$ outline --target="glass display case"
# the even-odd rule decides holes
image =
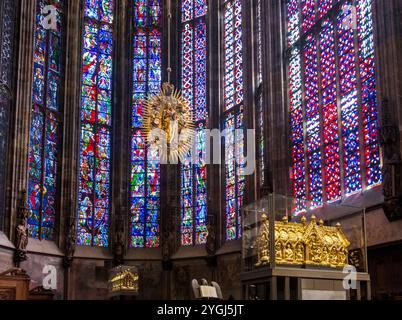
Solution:
[[[279,195],[271,194],[264,198],[243,208],[242,213],[242,230],[243,234],[242,259],[242,278],[245,284],[255,286],[257,282],[276,280],[280,279],[289,282],[293,279],[328,279],[336,280],[341,292],[345,291],[344,298],[351,298],[346,281],[350,284],[350,289],[357,291],[357,296],[362,293],[355,287],[363,282],[367,285],[369,278],[367,271],[367,252],[365,228],[365,209],[354,205],[348,205],[332,203],[320,203],[291,198]],[[303,298],[303,288],[298,288],[296,294],[299,298]],[[291,290],[288,286],[283,293],[290,294],[286,289]],[[369,288],[364,294],[369,297]],[[303,286],[302,282],[295,286]]]

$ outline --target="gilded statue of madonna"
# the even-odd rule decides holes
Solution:
[[[169,159],[170,163],[177,163],[177,159],[183,160],[192,146],[194,131],[193,118],[192,113],[188,104],[182,95],[180,91],[176,90],[172,84],[168,83],[163,83],[161,92],[157,95],[149,96],[145,103],[143,130],[148,142],[151,147],[155,147],[162,151],[160,155],[160,160],[163,161]]]

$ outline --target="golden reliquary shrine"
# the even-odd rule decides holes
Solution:
[[[317,221],[316,217],[312,216],[309,224],[304,216],[300,223],[294,222],[288,222],[288,218],[284,217],[282,221],[275,221],[275,263],[282,264],[302,266],[313,265],[334,268],[340,268],[348,265],[348,248],[351,244],[343,232],[339,223],[335,226],[325,226],[323,220]],[[259,232],[256,240],[257,260],[256,267],[269,264],[270,260],[269,229],[269,221],[266,214],[262,214],[262,219]]]
[[[112,270],[111,275],[109,281],[109,294],[113,296],[118,295],[139,295],[139,274],[137,268],[133,267],[126,267],[120,266]]]

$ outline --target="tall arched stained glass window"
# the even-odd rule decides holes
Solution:
[[[262,88],[263,84],[263,70],[262,33],[262,0],[256,0],[256,17],[255,21],[256,39],[256,65],[257,73],[256,71],[257,88],[255,96],[257,113],[257,122],[259,130],[258,133],[258,140],[257,144],[258,148],[258,156],[259,178],[259,182],[260,186],[265,185],[265,159],[266,161],[265,152],[266,143],[265,138],[265,129],[264,131],[265,123],[265,114],[263,96]]]
[[[61,58],[63,9],[64,1],[54,1],[37,0],[34,40],[33,84],[32,93],[32,106],[29,149],[29,172],[28,191],[30,214],[28,219],[29,231],[31,237],[43,240],[53,240],[56,217],[56,206],[58,171],[58,154],[61,137],[60,130],[62,118],[62,109],[60,95],[60,88],[62,79],[61,72],[62,63]],[[45,9],[50,3],[57,9],[57,24],[45,30],[43,23]]]
[[[141,129],[143,122],[143,102],[146,96],[159,93],[161,82],[161,66],[162,62],[161,29],[162,25],[161,16],[161,0],[131,0],[134,13],[132,22],[134,31],[133,38],[133,78],[131,116],[132,120],[131,127],[131,198],[130,221],[130,246],[140,248],[144,247],[151,248],[158,247],[160,243],[160,229],[159,225],[160,215],[160,168],[158,151],[146,147],[146,140],[142,133]]]
[[[11,96],[4,92],[5,86],[12,89],[13,81],[13,70],[15,58],[14,51],[15,53],[14,43],[13,39],[16,32],[15,28],[17,20],[16,17],[16,4],[14,0],[5,0],[0,3],[0,30],[2,31],[0,35],[0,81],[1,85],[0,92],[0,231],[2,231],[4,226],[5,204],[7,161],[7,153],[9,137],[10,118]]]
[[[207,28],[206,24],[207,0],[182,0],[181,31],[181,79],[183,95],[189,104],[194,115],[197,130],[196,141],[197,163],[187,162],[182,164],[181,169],[181,242],[183,246],[206,244],[207,194],[206,179],[207,171],[205,155],[206,150],[205,131],[208,114],[207,105]]]
[[[243,66],[242,23],[242,0],[229,0],[224,2],[223,14],[224,30],[223,44],[224,68],[224,116],[223,126],[226,131],[225,148],[225,187],[226,219],[226,240],[233,240],[238,239],[241,235],[241,220],[240,212],[243,202],[245,186],[245,178],[239,174],[240,167],[243,162],[244,150],[244,123],[243,100],[244,89],[243,86]]]
[[[84,23],[82,53],[82,77],[80,154],[79,207],[78,235],[77,239],[78,245],[106,247],[109,245],[109,226],[111,179],[110,175],[111,169],[112,101],[113,35],[113,22],[114,0],[84,0]]]
[[[313,208],[326,201],[333,202],[379,185],[382,181],[380,163],[380,153],[378,141],[378,124],[372,10],[372,0],[335,1],[329,0],[289,0],[287,4],[288,23],[289,69],[289,93],[291,117],[294,193],[297,199],[296,210],[298,214],[308,209],[307,200]]]

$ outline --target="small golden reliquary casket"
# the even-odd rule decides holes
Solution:
[[[109,280],[109,294],[113,296],[120,295],[139,295],[139,273],[137,268],[132,266],[121,266],[114,268],[111,272]]]
[[[312,216],[309,224],[304,216],[301,223],[289,222],[286,216],[282,221],[275,221],[275,260],[276,264],[305,266],[310,265],[320,266],[332,268],[339,268],[348,265],[348,248],[351,244],[341,229],[341,225],[331,226],[325,226],[321,219],[317,225],[316,217]],[[270,260],[269,231],[269,221],[267,216],[264,212],[255,245],[258,260],[256,266],[263,266],[269,264]]]

